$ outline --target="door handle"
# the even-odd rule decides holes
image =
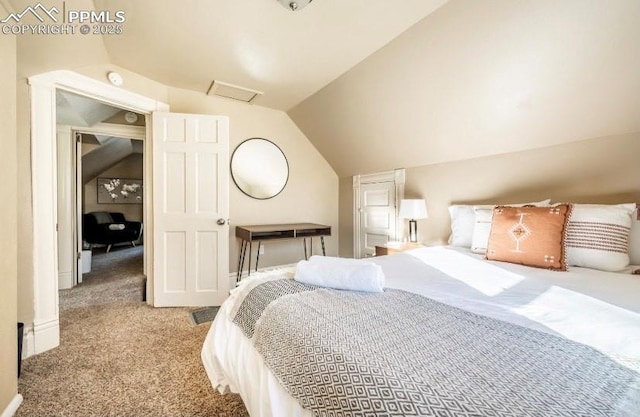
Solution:
[[[225,219],[221,218],[220,217],[217,221],[217,224],[221,226],[226,224],[227,221]]]

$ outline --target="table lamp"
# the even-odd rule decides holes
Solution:
[[[410,242],[417,242],[417,219],[423,219],[428,217],[425,200],[423,199],[402,199],[400,203],[399,216],[401,218],[409,219],[409,236]]]

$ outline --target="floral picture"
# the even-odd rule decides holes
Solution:
[[[99,204],[142,204],[143,200],[143,187],[141,179],[107,178],[97,178],[97,184],[98,194],[97,196]]]

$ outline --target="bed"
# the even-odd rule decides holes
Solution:
[[[468,416],[497,415],[605,415],[640,416],[640,276],[573,267],[566,273],[501,262],[488,261],[466,249],[448,246],[417,249],[396,255],[373,258],[386,274],[386,292],[377,295],[304,286],[293,280],[294,269],[284,269],[258,274],[242,282],[223,304],[205,340],[201,356],[212,385],[221,392],[239,392],[251,416],[452,415]],[[365,328],[363,333],[352,337],[348,332]]]

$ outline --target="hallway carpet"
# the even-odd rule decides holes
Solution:
[[[70,308],[131,301],[143,301],[145,278],[143,271],[143,246],[131,247],[124,247],[116,246],[109,253],[105,253],[105,248],[97,248],[93,250],[92,263],[92,269],[90,273],[83,274],[83,282],[71,289],[60,290],[59,295],[60,310],[65,310]]]
[[[94,262],[95,280],[85,280],[86,294],[80,294],[82,285],[75,288],[73,293],[61,294],[61,302],[66,297],[65,306],[60,313],[61,346],[23,361],[22,375],[19,381],[19,391],[25,398],[15,416],[83,416],[201,416],[246,417],[247,413],[239,396],[231,394],[221,395],[212,388],[200,360],[200,351],[210,323],[195,326],[190,322],[189,313],[193,308],[169,308],[155,309],[138,300],[141,295],[141,282],[124,284],[108,274],[118,275],[118,269],[112,260],[97,268],[100,262]],[[127,258],[122,251],[118,258]]]

